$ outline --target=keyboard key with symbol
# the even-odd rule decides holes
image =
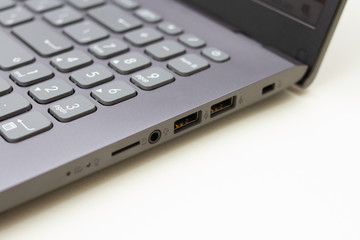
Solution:
[[[47,21],[53,25],[58,27],[77,22],[83,19],[82,15],[80,13],[69,7],[63,7],[63,8],[49,12],[44,14],[43,18]]]
[[[94,23],[93,23],[89,21],[85,21],[85,22],[78,23],[70,26],[64,29],[64,33],[79,44],[88,44],[108,37],[109,35],[105,30]]]
[[[41,104],[45,104],[56,101],[62,98],[72,95],[74,92],[73,88],[67,83],[62,80],[58,79],[53,79],[32,87],[29,91],[29,95],[37,102]]]
[[[77,69],[90,65],[93,61],[92,60],[88,55],[83,52],[78,50],[75,50],[70,52],[62,54],[52,58],[50,63],[58,70],[61,72],[70,72]]]
[[[87,9],[101,5],[105,3],[105,0],[68,0],[69,3],[75,7],[79,9]]]
[[[32,55],[19,44],[2,31],[0,29],[0,37],[1,41],[0,48],[0,69],[5,70],[10,70],[17,67],[33,62],[36,58]]]
[[[149,69],[141,71],[142,72],[137,73],[131,77],[131,82],[138,86],[139,87],[144,90],[152,90],[158,88],[174,81],[175,79],[173,75],[167,71],[159,67],[154,67]]]
[[[40,63],[36,63],[29,65],[13,71],[10,76],[12,80],[18,84],[19,85],[24,87],[32,85],[51,78],[54,76],[53,72],[46,66]]]
[[[63,122],[69,122],[89,114],[94,112],[95,110],[96,112],[96,106],[89,100],[83,96],[77,95],[79,96],[74,96],[66,98],[57,102],[52,105],[51,105],[49,110],[50,112],[58,121]]]
[[[67,39],[57,32],[53,30],[50,26],[43,22],[37,21],[30,23],[14,28],[13,31],[14,34],[28,45],[36,52],[40,55],[44,57],[49,57],[68,50],[72,49],[72,45]]]
[[[133,10],[141,6],[140,5],[136,0],[114,0],[114,3],[123,8],[127,10]]]
[[[7,121],[0,124],[0,134],[9,142],[14,143],[19,142],[33,136],[37,135],[46,131],[52,128],[52,123],[44,116],[40,113],[35,111],[31,111],[14,118],[10,119]]]
[[[177,56],[182,54],[186,51],[184,47],[178,43],[172,40],[166,40],[152,45],[146,48],[145,51],[146,53],[155,59],[159,61],[163,61]]]
[[[142,22],[133,16],[123,10],[119,8],[108,5],[101,7],[89,11],[88,14],[89,16],[106,27],[112,31],[117,33],[121,33],[134,29],[138,28],[142,26]]]
[[[2,121],[6,119],[17,115],[27,111],[31,109],[31,105],[30,104],[25,98],[20,95],[16,93],[11,94],[0,97],[0,121]]]
[[[180,35],[179,41],[185,45],[192,48],[200,48],[206,45],[206,42],[198,37],[194,35],[190,34],[185,34],[181,36]]]
[[[158,24],[157,28],[163,32],[169,35],[177,35],[182,33],[183,31],[184,30],[180,27],[172,23],[168,22],[163,22],[159,24]]]
[[[230,56],[226,53],[216,48],[212,47],[208,47],[201,51],[202,55],[203,55],[213,61],[218,62],[224,62],[230,59]]]
[[[162,17],[158,14],[153,11],[148,9],[143,8],[135,11],[135,15],[144,21],[149,23],[153,23],[160,22],[162,19]]]
[[[10,93],[12,90],[12,88],[9,83],[0,77],[0,96]]]
[[[122,41],[121,41],[117,39],[108,39],[92,45],[91,45],[89,49],[89,52],[96,56],[97,58],[104,59],[119,55],[123,53],[128,51],[129,49],[128,45]]]
[[[82,88],[90,88],[106,82],[111,80],[115,77],[114,76],[109,70],[101,65],[94,65],[84,68],[72,73],[70,77],[70,80],[74,82],[77,85]]]
[[[118,72],[122,74],[129,74],[142,69],[150,66],[151,65],[151,61],[145,56],[139,53],[135,52],[130,52],[130,53],[117,57],[111,60],[109,65],[111,67]]]
[[[152,28],[146,28],[148,27],[144,28],[127,33],[124,37],[127,41],[136,46],[143,46],[160,40],[163,39],[163,35],[158,31]]]
[[[61,7],[64,4],[59,0],[45,0],[47,1],[41,0],[29,0],[25,2],[25,5],[31,10],[38,13],[42,13],[53,9]]]
[[[24,8],[20,7],[16,7],[16,8],[9,9],[2,12],[0,12],[0,23],[4,26],[9,27],[26,22],[30,21],[34,18],[33,14]]]
[[[169,68],[178,74],[184,76],[188,76],[196,73],[206,69],[210,67],[209,63],[203,58],[195,54],[187,54],[187,55],[171,60],[168,64],[168,68]]]
[[[102,104],[107,106],[116,104],[120,102],[124,101],[135,96],[136,96],[137,93],[134,88],[130,86],[126,83],[122,81],[113,81],[111,82],[103,85],[93,90],[91,94],[93,98],[94,98]]]

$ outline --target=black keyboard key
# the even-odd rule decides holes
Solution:
[[[57,8],[61,7],[63,5],[62,1],[58,0],[29,0],[25,2],[25,4],[28,8],[34,12],[40,13],[51,10]]]
[[[49,12],[44,14],[44,19],[53,25],[58,27],[77,22],[83,19],[83,16],[77,11],[69,7],[63,7],[63,8]]]
[[[44,57],[47,57],[58,54],[65,51],[72,49],[72,45],[67,39],[57,32],[52,29],[51,27],[44,23],[39,21],[30,23],[14,28],[13,33],[28,45],[35,51],[40,55]]]
[[[16,82],[19,85],[24,87],[32,85],[48,79],[49,79],[54,76],[53,72],[46,66],[40,63],[35,63],[13,71],[10,76],[12,80]]]
[[[62,80],[58,79],[53,79],[32,87],[29,91],[29,95],[37,102],[41,104],[45,104],[56,101],[67,96],[71,96],[74,92],[73,88],[67,83]]]
[[[89,21],[85,21],[85,22],[78,23],[70,26],[64,29],[64,33],[74,40],[75,41],[80,44],[88,44],[108,37],[109,35],[105,30],[94,23]]]
[[[17,115],[27,111],[27,110],[31,109],[31,105],[30,104],[25,98],[20,95],[16,93],[11,94],[0,97],[0,121],[2,121],[6,119]]]
[[[89,65],[93,62],[91,58],[86,54],[83,52],[78,50],[74,50],[74,51],[69,52],[52,58],[50,63],[59,71],[62,72],[70,72]]]
[[[46,131],[52,128],[52,123],[44,116],[40,113],[35,111],[31,111],[31,112],[23,114],[19,116],[9,120],[1,124],[0,130],[0,134],[9,142],[14,143],[19,142],[33,136],[37,135]]]
[[[34,61],[35,60],[34,56],[29,53],[19,44],[13,39],[2,31],[0,30],[0,64],[0,69],[5,70],[9,70],[29,63]]]
[[[79,95],[80,96],[75,96],[69,97],[58,102],[57,102],[50,106],[50,112],[58,121],[63,122],[69,122],[94,112],[96,111],[96,107],[91,101],[84,97]]]
[[[138,28],[142,26],[142,22],[128,13],[116,7],[110,5],[106,5],[89,11],[88,13],[90,17],[91,17],[95,20],[103,25],[112,31],[117,33],[121,33],[134,29]]]
[[[8,82],[1,78],[0,79],[0,96],[2,96],[11,92],[12,90],[12,88]]]
[[[24,8],[20,7],[15,7],[17,8],[13,8],[0,12],[0,24],[7,27],[15,26],[15,25],[30,21],[34,18],[33,14]]]

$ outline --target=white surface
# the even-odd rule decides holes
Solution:
[[[343,16],[318,76],[312,86],[304,92],[288,91],[194,132],[64,188],[8,212],[0,216],[0,240],[45,239],[157,239],[234,239],[319,240],[360,239],[360,163],[359,141],[360,131],[360,58],[359,43],[360,1],[349,0]]]

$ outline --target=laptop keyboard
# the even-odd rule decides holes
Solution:
[[[135,0],[70,0],[66,1],[56,0],[31,0],[19,2],[12,0],[0,0],[0,20],[3,30],[0,30],[0,71],[9,71],[8,79],[0,78],[0,133],[7,142],[18,142],[51,129],[54,121],[69,122],[95,112],[97,108],[94,102],[100,103],[100,107],[109,107],[137,96],[137,91],[151,91],[176,81],[176,75],[189,76],[205,70],[212,64],[217,64],[230,60],[229,55],[215,47],[207,46],[206,40],[186,31],[185,27],[167,21],[153,9],[142,6]],[[35,104],[47,104],[49,116],[32,109]],[[26,88],[31,101],[16,92],[16,88]],[[77,94],[79,88],[88,89],[88,96]],[[54,78],[61,73],[69,73],[70,77],[62,79]],[[12,34],[22,42],[16,41],[4,32],[9,28]],[[48,58],[50,64],[45,65],[35,59]],[[167,62],[167,69],[157,66],[156,62]],[[122,75],[128,75],[128,81],[115,80]],[[188,49],[197,49],[199,53],[188,53]],[[88,51],[82,51],[85,45]],[[12,87],[11,80],[16,84]],[[98,64],[100,59],[104,64]]]

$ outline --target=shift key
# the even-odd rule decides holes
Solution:
[[[44,23],[42,22],[32,22],[15,28],[14,27],[13,32],[18,38],[24,42],[31,48],[40,55],[44,57],[52,56],[66,51],[72,49],[72,45],[70,41],[69,41],[63,36]]]

